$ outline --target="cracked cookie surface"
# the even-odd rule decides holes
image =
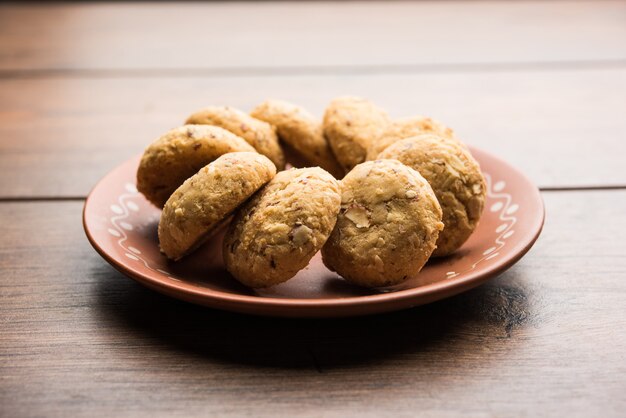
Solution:
[[[390,121],[389,117],[385,111],[367,100],[357,97],[340,97],[331,101],[325,112],[323,123],[324,133],[338,162],[348,171],[361,162],[365,161],[368,149],[374,140],[384,133],[388,128]]]
[[[465,148],[451,141],[443,141],[435,135],[425,134],[396,142],[388,147],[378,157],[395,159],[419,171],[430,184],[443,210],[443,217],[444,229],[439,235],[434,256],[446,256],[457,250],[469,237],[476,228],[484,207],[486,195],[486,188],[484,178],[477,162]]]
[[[225,236],[223,244],[223,255],[227,270],[243,284],[257,288],[272,286],[290,279],[299,271],[304,268],[324,244],[334,227],[339,210],[341,197],[338,182],[329,173],[318,167],[294,169],[281,172],[238,211]]]
[[[170,259],[177,260],[200,246],[234,210],[274,177],[276,170],[274,165],[267,157],[255,152],[237,152],[223,155],[201,169],[194,175],[188,179],[170,196],[163,209],[158,229],[159,240],[161,251]]]
[[[395,160],[377,160],[359,164],[341,180],[341,208],[335,228],[322,250],[324,264],[350,282],[369,287],[382,287],[401,283],[419,272],[433,252],[438,235],[443,228],[441,208],[429,184],[418,172]]]
[[[161,208],[174,191],[187,179],[195,174],[203,167],[222,155],[231,152],[255,152],[254,148],[243,139],[226,130],[215,126],[203,125],[185,125],[171,130],[147,147],[140,162],[137,173],[137,189],[154,205]]]
[[[368,149],[367,154],[367,160],[375,160],[383,150],[393,143],[403,139],[427,133],[432,133],[447,139],[462,143],[455,135],[453,131],[442,123],[430,118],[421,116],[415,116],[393,120],[386,131],[377,138],[373,140]]]
[[[251,116],[266,122],[275,127],[278,136],[281,141],[297,153],[300,158],[307,164],[311,166],[319,166],[337,178],[343,177],[344,172],[337,161],[323,132],[322,123],[302,107],[282,100],[268,100],[255,107],[251,112]]]
[[[245,140],[260,153],[268,157],[274,164],[278,170],[282,170],[285,164],[285,160],[283,152],[279,144],[276,133],[271,125],[265,122],[255,118],[235,108],[226,106],[213,106],[199,110],[188,117],[186,123],[191,124],[215,125],[225,129],[239,136]]]

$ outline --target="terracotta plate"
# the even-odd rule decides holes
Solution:
[[[169,263],[158,250],[157,229],[160,211],[147,202],[135,188],[135,175],[139,157],[131,159],[112,171],[99,182],[87,198],[83,215],[84,228],[91,243],[101,256],[118,270],[148,287],[165,294],[188,301],[216,308],[255,314],[300,317],[322,317],[360,315],[401,309],[427,303],[457,294],[480,284],[509,268],[527,252],[540,234],[544,218],[544,208],[538,189],[521,173],[503,161],[481,150],[472,148],[472,152],[480,163],[486,177],[488,192],[485,210],[479,226],[473,235],[457,253],[447,258],[430,261],[418,276],[391,290],[375,291],[350,285],[324,267],[319,254],[312,260],[309,266],[290,281],[266,290],[255,291],[239,284],[223,268],[221,257],[221,235],[215,237],[197,252],[179,263]]]

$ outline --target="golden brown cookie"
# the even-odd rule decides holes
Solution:
[[[161,250],[170,259],[177,260],[200,246],[234,210],[248,199],[251,195],[274,177],[276,169],[273,163],[266,157],[255,152],[237,152],[223,155],[198,171],[195,175],[188,179],[170,196],[162,211],[158,232]]]
[[[367,152],[367,160],[375,160],[378,156],[386,147],[399,140],[419,135],[425,133],[434,133],[441,137],[453,140],[462,143],[454,134],[453,130],[447,127],[442,123],[427,117],[419,116],[411,117],[394,120],[383,134],[372,142]]]
[[[348,171],[358,164],[364,161],[370,144],[387,130],[390,123],[389,117],[385,111],[364,99],[356,97],[340,97],[331,101],[325,112],[323,124],[325,135],[329,142],[335,157],[345,170]]]
[[[342,195],[340,212],[335,228],[322,250],[324,264],[350,282],[369,287],[380,287],[398,284],[417,274],[433,252],[439,233],[443,228],[441,208],[429,184],[418,172],[395,160],[377,160],[359,164],[341,180]]]
[[[486,191],[485,182],[478,163],[465,148],[451,141],[443,141],[435,135],[425,134],[396,142],[388,147],[378,157],[396,159],[420,172],[432,187],[443,210],[443,221],[445,228],[439,235],[434,256],[444,256],[452,253],[460,247],[469,237],[475,229],[479,221],[485,203]]]
[[[225,153],[242,151],[255,152],[254,148],[241,138],[224,129],[215,126],[201,125],[186,125],[171,130],[162,136],[145,150],[139,165],[137,173],[137,188],[145,197],[157,207],[162,208],[169,197],[184,181],[196,173],[200,169]]]
[[[329,173],[318,167],[313,168],[293,169],[281,172],[238,211],[226,234],[223,244],[223,255],[227,270],[242,283],[255,288],[267,287],[281,283],[291,278],[306,265],[325,243],[335,224],[341,200],[338,182]]]
[[[343,177],[344,171],[336,160],[328,142],[324,136],[321,122],[303,108],[289,102],[278,100],[266,100],[250,112],[253,117],[266,122],[274,126],[280,140],[296,152],[308,166],[319,166],[338,178]]]
[[[274,163],[278,170],[283,170],[285,162],[283,152],[279,145],[277,136],[272,126],[265,122],[252,117],[244,112],[231,107],[225,107],[214,106],[202,109],[189,116],[186,122],[188,124],[202,124],[219,126],[243,138],[260,153],[266,156]]]

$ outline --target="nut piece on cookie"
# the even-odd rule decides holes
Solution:
[[[395,160],[377,160],[359,164],[341,180],[342,197],[341,208],[335,228],[322,250],[324,264],[350,282],[367,287],[382,287],[398,284],[417,274],[428,260],[435,247],[439,233],[443,228],[441,208],[429,184],[418,172]]]
[[[458,249],[469,237],[477,226],[485,204],[486,190],[485,182],[478,163],[465,148],[452,141],[446,141],[434,135],[428,134],[418,136],[398,141],[388,147],[380,154],[378,158],[390,158],[398,160],[420,172],[432,187],[443,210],[443,221],[445,228],[439,235],[434,256],[446,256]]]
[[[207,240],[233,211],[276,175],[276,168],[268,158],[256,152],[237,152],[223,155],[201,169],[194,175],[188,179],[170,196],[163,209],[158,229],[158,233],[161,251],[170,259],[177,260],[194,250]]]
[[[223,243],[223,256],[227,270],[240,282],[251,287],[258,288],[267,287],[281,283],[291,278],[307,265],[310,260],[326,242],[336,222],[341,200],[339,184],[335,178],[319,167],[294,169],[281,172],[238,211],[225,236]]]
[[[174,191],[187,179],[199,171],[198,170],[222,155],[231,152],[255,152],[254,148],[241,138],[224,129],[215,126],[201,125],[187,125],[170,130],[156,141],[146,148],[139,165],[137,173],[137,189],[154,205],[161,208]]]
[[[266,156],[274,163],[278,170],[283,170],[285,163],[285,159],[276,134],[272,126],[265,122],[252,117],[244,112],[234,108],[225,106],[224,107],[214,106],[202,109],[194,113],[187,118],[186,124],[193,124],[214,125],[225,129],[243,138],[260,153]]]
[[[421,116],[415,116],[395,120],[391,123],[388,129],[379,137],[372,142],[367,152],[367,160],[375,160],[383,150],[396,141],[426,133],[432,133],[444,138],[456,141],[460,144],[462,143],[455,135],[453,131],[442,123],[430,118]]]
[[[365,161],[367,152],[372,142],[386,131],[390,123],[390,119],[385,111],[367,100],[356,97],[340,97],[331,101],[325,112],[323,123],[324,133],[330,145],[335,156],[344,169],[348,171],[361,162]]]
[[[268,123],[275,127],[279,140],[295,151],[306,164],[312,166],[320,166],[337,178],[343,177],[344,171],[336,160],[328,142],[324,136],[321,122],[303,108],[289,102],[278,100],[267,100],[252,110],[251,116]]]

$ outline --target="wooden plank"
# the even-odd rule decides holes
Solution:
[[[163,132],[183,122],[186,116],[197,108],[211,104],[226,104],[248,110],[268,97],[284,98],[303,105],[320,116],[331,97],[343,94],[357,94],[368,97],[388,109],[394,117],[424,114],[440,119],[454,128],[463,140],[499,155],[521,169],[542,187],[602,186],[626,184],[626,171],[622,170],[626,144],[622,138],[626,128],[623,111],[626,107],[626,68],[609,70],[509,71],[486,73],[344,75],[262,77],[46,78],[0,80],[0,197],[33,196],[85,196],[98,179],[117,164],[138,153]]]
[[[0,70],[202,68],[217,69],[246,67],[275,68],[429,65],[436,64],[546,62],[626,59],[626,3],[613,1],[485,2],[300,2],[294,3],[282,2],[121,4],[3,5],[0,9]]]
[[[626,258],[618,231],[626,229],[626,191],[544,193],[548,216],[544,232],[533,250],[508,272],[471,292],[427,306],[381,316],[335,320],[300,320],[257,318],[214,311],[172,300],[143,288],[113,270],[89,247],[79,224],[81,202],[0,203],[0,265],[3,275],[0,285],[0,416],[193,416],[197,415],[312,416],[412,416],[418,411],[426,416],[622,416],[626,407],[625,320],[626,300]]]

